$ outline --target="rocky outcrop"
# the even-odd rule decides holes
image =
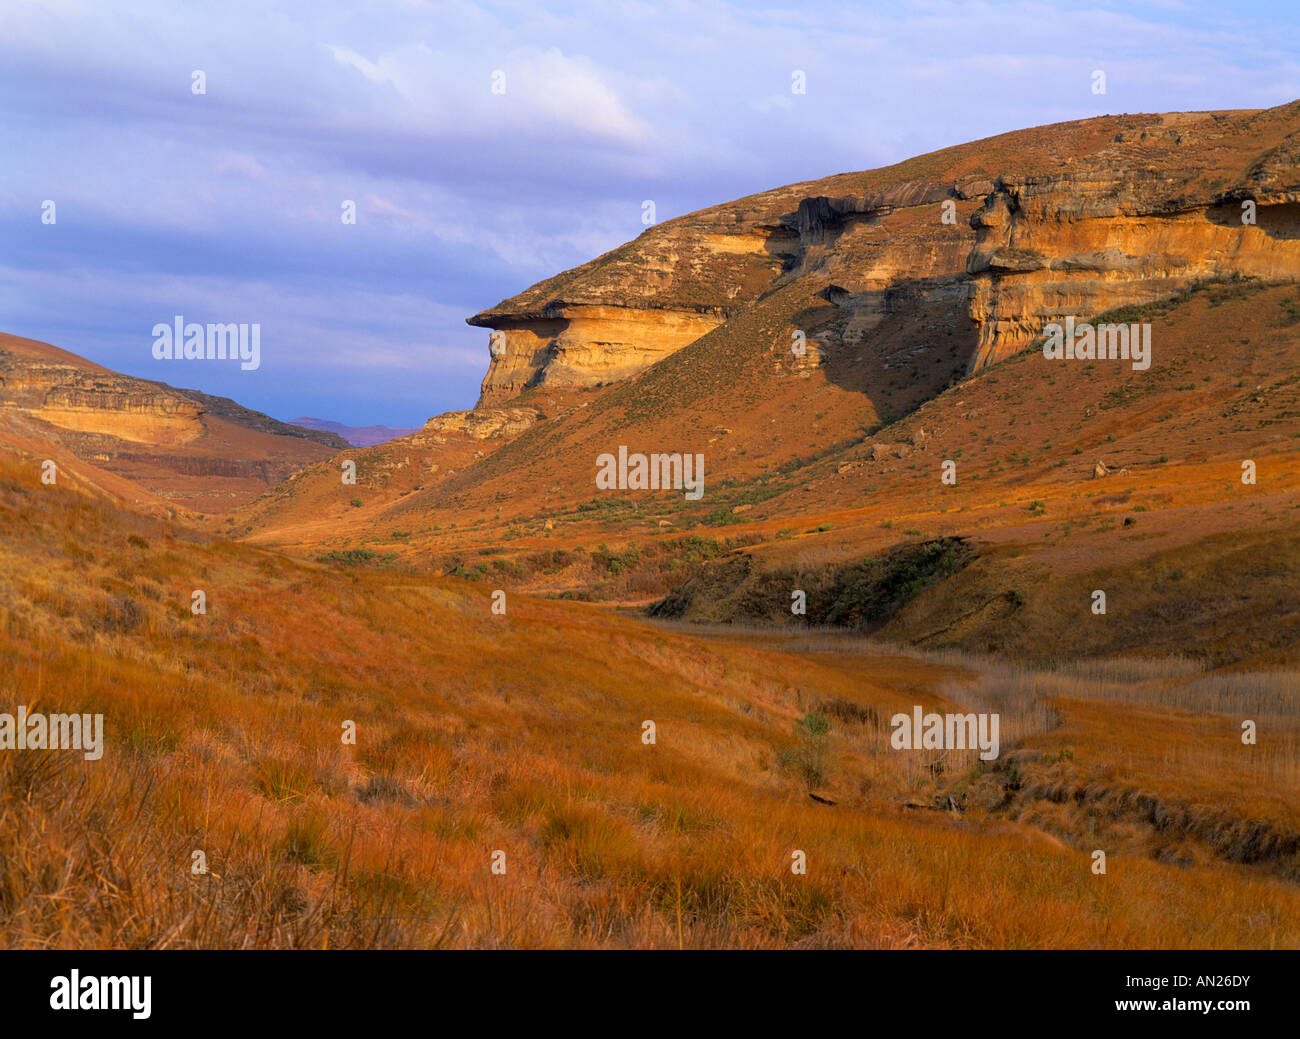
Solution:
[[[896,211],[964,197],[955,185],[910,181],[856,194],[804,197],[801,184],[655,227],[623,248],[541,284],[467,321],[493,330],[490,367],[482,387],[479,406],[503,403],[534,387],[577,388],[620,382],[712,331],[741,308],[785,281],[810,275],[841,278],[853,291],[840,286],[837,303],[854,312],[850,335],[864,335],[888,310],[886,292],[900,281],[924,277],[962,278],[972,237],[934,220],[898,240],[880,229],[880,223]],[[805,364],[815,366],[820,357],[815,342]],[[758,216],[752,210],[760,199],[769,209]],[[964,285],[948,291],[966,299]]]
[[[574,305],[556,301],[536,316],[495,318],[489,370],[483,382],[479,404],[488,406],[512,399],[528,388],[572,389],[622,381],[707,333],[725,318],[722,308],[687,309],[683,308]]]
[[[135,443],[165,445],[185,443],[201,436],[205,430],[201,415],[217,416],[244,427],[272,435],[302,438],[333,449],[348,447],[347,442],[333,433],[297,428],[247,408],[230,399],[127,376],[88,363],[62,351],[38,351],[35,346],[18,349],[18,344],[33,342],[4,336],[0,344],[0,405],[71,432],[112,437]]]
[[[467,320],[469,324],[505,333],[489,342],[490,366],[482,386],[480,406],[501,403],[532,387],[579,388],[623,380],[704,335],[774,282],[798,247],[798,234],[780,218],[798,205],[799,192],[783,189],[652,225],[636,239],[588,263],[547,280]]]
[[[632,242],[468,319],[498,333],[479,405],[499,405],[534,387],[578,388],[622,381],[675,352],[793,281],[807,278],[835,310],[837,318],[793,365],[805,373],[836,356],[879,357],[878,373],[913,368],[913,350],[948,346],[960,310],[958,366],[972,373],[1032,344],[1048,322],[1071,316],[1084,321],[1113,308],[1170,297],[1198,281],[1231,273],[1277,280],[1300,275],[1300,102],[1262,111],[1107,116],[1027,130],[932,153],[889,168],[788,186],[655,225]],[[870,343],[883,319],[908,309],[912,331],[872,353]],[[778,363],[788,363],[788,343],[777,343]],[[793,323],[777,340],[802,327]]]
[[[79,369],[63,363],[38,360],[0,351],[0,404],[63,429],[82,433],[103,434],[138,443],[173,444],[189,441],[203,433],[199,417],[204,410],[197,402],[146,382],[107,372]]]
[[[1077,164],[1080,168],[1049,175],[1004,175],[971,221],[979,237],[966,267],[972,278],[971,314],[979,327],[979,346],[969,365],[972,372],[1031,345],[1047,323],[1072,315],[1082,321],[1118,307],[1169,297],[1199,281],[1231,273],[1273,280],[1300,276],[1300,171],[1294,134],[1268,150],[1226,190],[1205,179],[1189,144],[1218,142],[1229,136],[1234,124],[1207,114],[1194,124],[1201,132],[1190,137],[1185,119],[1167,133],[1120,135],[1114,146]]]
[[[527,430],[537,422],[539,417],[536,411],[526,408],[502,408],[486,407],[468,411],[460,411],[445,413],[431,418],[420,431],[405,439],[414,446],[427,446],[444,443],[448,434],[459,434],[477,440],[514,437]]]
[[[48,344],[0,334],[0,416],[11,418],[32,435],[107,473],[124,478],[174,504],[212,513],[248,501],[310,462],[321,459],[348,445],[334,434],[296,428],[222,398],[116,373]]]

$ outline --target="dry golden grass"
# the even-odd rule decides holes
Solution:
[[[0,751],[0,945],[30,947],[1147,947],[1300,945],[1300,893],[1295,884],[1295,776],[1236,759],[1213,716],[1161,701],[1156,674],[1136,682],[1135,706],[1046,675],[1042,689],[1004,695],[1003,759],[979,774],[889,750],[881,720],[914,704],[972,703],[1005,687],[985,663],[866,651],[848,639],[812,645],[769,635],[718,635],[638,622],[589,605],[511,597],[504,618],[490,613],[490,587],[382,572],[342,573],[231,543],[211,543],[38,482],[34,464],[5,456],[0,474],[0,707],[104,713],[107,750],[97,763],[74,752]],[[815,804],[797,768],[796,722],[819,709],[831,718],[826,777],[815,789],[835,806]],[[1132,788],[1189,817],[1173,851],[1152,848],[1156,826],[1118,808]],[[1287,694],[1268,694],[1269,716],[1295,728]],[[1052,799],[1053,784],[1094,788],[1098,797]],[[1091,848],[1108,849],[1108,875],[1091,874]],[[1265,827],[1255,844],[1227,839],[1233,828]],[[1215,803],[1210,823],[1195,814],[1202,789]],[[207,592],[207,615],[189,613],[192,590]],[[1191,698],[1202,677],[1173,668]],[[794,850],[807,853],[807,875],[790,872]],[[657,743],[641,743],[642,721],[656,721]],[[346,720],[357,723],[357,746],[340,742]],[[206,853],[208,874],[190,872],[195,850]],[[506,852],[506,874],[492,874],[493,851]],[[963,794],[963,811],[930,810]]]

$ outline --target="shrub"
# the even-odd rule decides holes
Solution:
[[[831,728],[830,718],[819,709],[806,713],[795,726],[795,734],[798,742],[790,757],[790,761],[810,792],[825,783],[829,767]]]

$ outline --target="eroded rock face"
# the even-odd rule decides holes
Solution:
[[[796,196],[774,205],[766,194],[653,225],[638,238],[590,262],[543,282],[467,320],[469,324],[502,332],[482,386],[480,405],[498,404],[531,387],[581,388],[625,379],[714,329],[736,308],[752,300],[778,277],[798,245],[796,232],[779,218],[799,204]]]
[[[476,440],[482,440],[516,436],[525,431],[538,421],[538,412],[527,408],[509,408],[483,407],[468,411],[449,412],[431,418],[419,432],[405,439],[418,446],[443,442],[447,433],[464,435]]]
[[[720,307],[703,310],[557,304],[547,308],[546,317],[498,319],[496,348],[482,386],[479,404],[488,406],[512,399],[530,387],[569,389],[622,381],[707,333],[724,319]]]
[[[34,359],[0,351],[0,403],[68,431],[112,436],[134,443],[168,445],[192,441],[204,431],[199,419],[204,409],[195,401],[160,389],[149,383],[105,371],[83,370],[65,364]]]
[[[979,346],[969,365],[971,372],[1001,360],[1034,342],[1046,324],[1072,314],[1082,320],[1124,305],[1146,303],[1173,295],[1199,281],[1232,273],[1272,280],[1300,276],[1300,168],[1295,165],[1295,146],[1289,142],[1272,150],[1254,175],[1224,191],[1194,185],[1195,167],[1177,171],[1156,163],[1151,148],[1130,146],[1094,157],[1084,169],[1056,175],[1003,177],[971,221],[979,236],[966,268],[972,277],[971,314],[979,327]],[[1253,223],[1243,222],[1243,200],[1254,203]],[[1150,137],[1167,150],[1183,137]],[[1203,133],[1213,137],[1213,123]]]
[[[868,222],[887,215],[895,209],[925,205],[958,196],[954,187],[942,183],[907,181],[879,191],[836,197],[819,196],[802,200],[794,219],[802,247],[834,239],[856,224]]]
[[[1269,110],[1102,117],[1020,131],[922,156],[891,168],[792,185],[668,221],[602,257],[540,283],[468,321],[504,333],[483,384],[480,405],[498,405],[533,387],[577,388],[622,381],[684,347],[793,281],[804,279],[836,310],[836,321],[809,340],[795,367],[812,370],[830,358],[881,355],[884,373],[914,366],[911,357],[951,334],[964,342],[957,370],[976,371],[1034,343],[1049,321],[1089,320],[1116,307],[1168,298],[1198,281],[1234,274],[1280,280],[1300,276],[1300,101]],[[910,312],[914,333],[877,350],[871,343],[885,317]],[[812,318],[792,312],[790,328],[774,336],[776,363],[789,363],[787,337]],[[1253,222],[1243,222],[1243,202],[1253,206]]]
[[[111,476],[123,477],[160,498],[197,511],[214,512],[251,499],[308,463],[348,445],[334,434],[296,428],[226,399],[116,373],[51,345],[0,334],[0,420],[9,420],[14,438],[56,446]]]

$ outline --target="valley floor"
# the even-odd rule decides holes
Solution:
[[[509,595],[505,614],[493,613],[491,591],[466,581],[378,571],[341,571],[231,542],[217,542],[54,488],[7,459],[0,466],[0,683],[4,709],[103,713],[104,756],[33,750],[0,753],[0,944],[66,947],[1294,947],[1300,944],[1300,703],[1295,672],[1207,674],[1192,660],[1096,660],[1042,673],[957,653],[906,653],[838,632],[701,627],[645,621],[586,604]],[[914,709],[999,713],[1000,756],[892,749],[890,718]],[[1256,722],[1257,742],[1242,743],[1242,721]],[[205,592],[206,613],[192,612],[193,591]]]

